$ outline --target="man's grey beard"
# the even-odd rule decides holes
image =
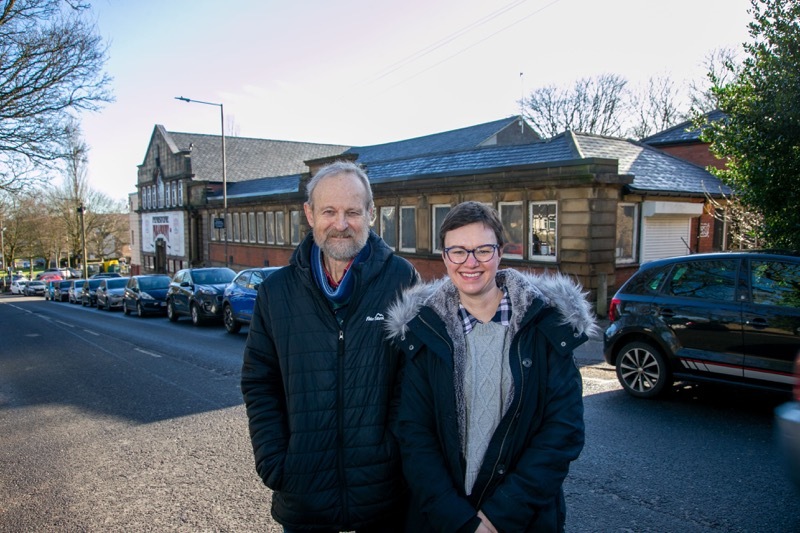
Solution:
[[[322,243],[317,243],[325,256],[338,261],[348,261],[356,256],[363,248],[366,244],[369,234],[368,228],[362,235],[355,235],[354,232],[348,231],[342,233],[338,232],[330,232]],[[329,237],[336,237],[349,236],[349,241],[332,243]]]

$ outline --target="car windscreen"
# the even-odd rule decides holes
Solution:
[[[145,278],[139,278],[139,288],[145,291],[149,290],[168,289],[171,279],[167,276],[157,276],[159,277]]]
[[[106,281],[106,285],[108,289],[113,289],[124,288],[127,284],[128,280],[125,278],[108,278]]]
[[[193,272],[192,276],[195,283],[202,285],[209,285],[230,283],[235,275],[234,271],[222,270],[214,270],[212,271],[205,271]]]

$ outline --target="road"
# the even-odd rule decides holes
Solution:
[[[237,336],[228,335],[221,326],[194,328],[186,318],[174,324],[161,317],[140,319],[67,304],[3,295],[0,303],[0,531],[282,531],[269,517],[269,492],[255,475],[238,379],[246,329]],[[800,496],[785,479],[776,458],[772,432],[772,409],[783,399],[726,389],[683,387],[662,401],[642,401],[628,397],[618,386],[612,369],[602,363],[599,342],[591,342],[576,354],[584,378],[587,433],[586,449],[573,466],[565,486],[568,500],[568,532],[800,532]]]

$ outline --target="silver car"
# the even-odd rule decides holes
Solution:
[[[779,445],[789,477],[800,490],[800,352],[795,360],[795,385],[793,391],[793,400],[779,406],[775,411],[777,436]]]

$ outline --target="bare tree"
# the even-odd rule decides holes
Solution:
[[[12,190],[20,188],[30,178],[32,166],[50,163],[59,159],[71,113],[87,110],[93,111],[113,99],[109,90],[110,79],[103,71],[107,51],[88,16],[89,5],[75,1],[55,0],[0,0],[0,112],[0,189]]]
[[[92,246],[98,233],[103,241],[112,232],[116,239],[125,242],[127,238],[127,228],[121,229],[118,224],[113,226],[113,231],[106,220],[108,216],[128,211],[126,204],[120,201],[115,201],[105,194],[95,190],[90,185],[88,179],[88,168],[89,148],[83,139],[77,122],[73,120],[67,124],[60,149],[63,155],[60,166],[63,179],[60,186],[50,186],[44,196],[53,216],[59,219],[64,248],[70,250],[70,257],[77,257],[82,247],[82,238],[79,208],[84,207],[84,224],[87,241],[87,252],[99,257],[103,254],[103,245]]]
[[[630,105],[632,125],[627,134],[634,138],[641,139],[669,128],[687,119],[686,115],[680,112],[680,92],[673,79],[665,75],[652,77],[648,80],[646,87],[636,92],[631,93],[631,100]]]
[[[604,135],[618,135],[622,133],[622,123],[621,118],[624,112],[627,80],[616,74],[605,74],[595,77],[583,78],[575,82],[574,87],[567,89],[560,89],[553,85],[534,90],[529,96],[523,99],[523,115],[540,134],[546,137],[550,137],[567,130]]]
[[[739,56],[736,50],[730,47],[714,49],[706,55],[702,65],[707,73],[703,80],[692,80],[689,84],[689,95],[692,114],[699,115],[713,111],[719,107],[717,98],[711,90],[713,86],[724,86],[736,78],[740,63]]]

